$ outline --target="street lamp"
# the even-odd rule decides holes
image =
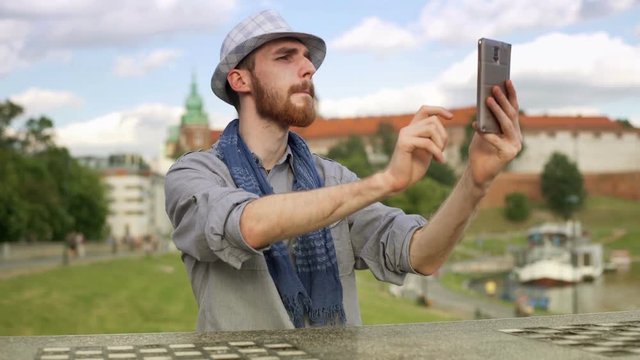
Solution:
[[[570,217],[572,222],[571,251],[571,261],[573,269],[574,280],[572,284],[573,302],[573,313],[576,314],[578,313],[578,302],[577,283],[579,279],[578,268],[577,238],[576,229],[576,221],[574,215],[576,207],[580,199],[578,195],[572,194],[567,196],[565,200],[569,206],[570,213]]]

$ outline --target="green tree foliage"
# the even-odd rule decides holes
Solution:
[[[11,148],[16,139],[13,137],[8,135],[7,130],[11,124],[12,121],[23,113],[23,108],[7,99],[4,103],[0,103],[0,148]]]
[[[379,125],[376,135],[376,139],[375,143],[377,144],[376,149],[379,152],[386,155],[388,159],[393,153],[395,146],[397,138],[397,133],[394,128],[392,124],[384,122]]]
[[[14,240],[20,238],[26,229],[28,217],[27,209],[27,205],[23,200],[21,196],[16,190],[19,189],[21,180],[18,176],[21,170],[18,156],[13,151],[0,147],[0,241]]]
[[[626,118],[621,118],[616,120],[616,122],[617,122],[621,125],[626,128],[634,128],[633,124]]]
[[[82,231],[89,239],[100,236],[106,221],[107,210],[106,191],[98,174],[82,166],[73,159],[65,148],[57,147],[53,141],[53,121],[46,117],[26,120],[23,127],[11,132],[7,130],[23,111],[20,106],[7,101],[0,104],[0,241],[35,240],[62,240],[66,234],[72,231]]]
[[[575,163],[571,162],[566,155],[557,152],[552,154],[549,160],[545,165],[541,178],[541,192],[551,210],[565,219],[569,219],[575,211],[581,208],[584,203],[586,193],[584,189],[583,178]]]
[[[443,185],[450,186],[456,185],[455,184],[457,177],[454,171],[450,166],[445,163],[440,163],[434,160],[430,164],[426,176],[434,180]]]
[[[337,161],[355,173],[361,178],[371,175],[373,172],[373,167],[369,162],[364,143],[361,137],[352,135],[345,141],[340,142],[330,149],[327,155],[330,158]]]
[[[469,147],[471,143],[472,138],[475,132],[472,125],[473,122],[476,121],[476,115],[474,114],[470,119],[468,124],[466,125],[464,130],[465,132],[465,137],[462,143],[459,148],[459,152],[460,158],[463,162],[467,161],[469,153]]]
[[[525,220],[529,217],[531,210],[527,196],[525,194],[518,192],[514,192],[508,194],[505,199],[506,205],[504,210],[504,214],[507,219],[514,222],[521,222]]]
[[[406,213],[413,214],[419,214],[427,217],[434,213],[446,198],[450,192],[450,188],[441,184],[430,178],[424,178],[405,191],[390,198],[384,201],[386,205],[403,209]]]

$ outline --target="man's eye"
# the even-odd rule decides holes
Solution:
[[[276,59],[278,60],[287,60],[291,57],[288,55],[283,55],[285,56],[281,56]]]

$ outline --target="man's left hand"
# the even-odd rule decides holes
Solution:
[[[473,137],[469,149],[469,164],[474,184],[481,188],[486,189],[497,175],[504,169],[509,162],[515,158],[522,148],[523,139],[519,123],[519,107],[515,89],[511,80],[507,80],[505,86],[507,92],[506,96],[498,86],[493,87],[491,96],[486,99],[486,103],[498,121],[502,130],[502,134],[483,133],[477,132],[477,122],[472,123],[476,132]]]

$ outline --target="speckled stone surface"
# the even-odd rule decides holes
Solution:
[[[483,320],[402,325],[369,326],[346,328],[330,328],[272,331],[191,333],[170,333],[57,336],[12,337],[0,337],[0,360],[35,359],[40,348],[97,346],[108,347],[128,345],[175,344],[185,343],[198,344],[211,344],[234,341],[278,342],[285,341],[307,352],[314,359],[423,359],[427,358],[452,359],[608,359],[609,357],[575,347],[558,345],[548,342],[513,335],[500,330],[539,327],[554,327],[579,324],[610,324],[619,322],[640,321],[640,310],[638,311],[507,319]],[[640,358],[639,354],[632,356],[616,356],[615,359]]]

